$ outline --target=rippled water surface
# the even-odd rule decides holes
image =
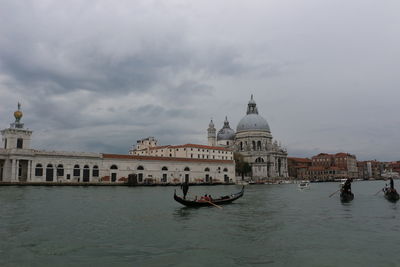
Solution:
[[[195,209],[185,208],[172,199],[174,187],[0,187],[0,266],[68,266],[73,265],[112,266],[400,266],[400,203],[394,204],[385,200],[381,194],[374,195],[385,182],[353,182],[354,202],[341,204],[338,195],[327,197],[339,188],[337,183],[312,184],[309,190],[299,190],[296,185],[255,185],[246,187],[244,197],[221,209],[210,207]],[[209,193],[214,196],[240,191],[240,186],[190,187],[190,195]]]

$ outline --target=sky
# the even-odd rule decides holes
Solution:
[[[126,154],[139,138],[155,136],[161,145],[190,143],[207,144],[207,126],[212,117],[218,131],[227,115],[233,130],[245,114],[248,101],[253,93],[260,114],[268,121],[274,139],[280,141],[291,157],[310,157],[319,153],[347,152],[356,155],[358,160],[400,160],[400,15],[400,0],[248,0],[244,1],[210,0],[195,1],[181,0],[154,1],[150,0],[77,0],[61,1],[39,0],[0,0],[0,128],[5,129],[14,120],[13,113],[21,101],[25,126],[34,131],[31,145],[36,149],[114,153]]]

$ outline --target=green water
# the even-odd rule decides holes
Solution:
[[[244,197],[221,209],[210,207],[196,209],[184,208],[172,198],[174,187],[0,187],[0,266],[189,266],[400,266],[400,203],[394,204],[385,200],[381,194],[373,196],[385,182],[353,182],[354,202],[341,204],[338,194],[329,199],[328,195],[338,189],[338,183],[311,184],[310,190],[299,190],[296,185],[251,185],[246,187]],[[207,193],[216,196],[239,191],[239,186],[190,187],[190,195]]]

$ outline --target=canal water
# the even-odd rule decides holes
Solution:
[[[222,208],[208,207],[196,209],[186,208],[173,200],[174,187],[26,187],[6,186],[0,187],[0,266],[68,266],[72,265],[111,266],[400,266],[400,203],[394,204],[385,200],[382,194],[373,195],[385,185],[383,181],[370,182],[355,182],[352,187],[356,197],[352,203],[341,204],[338,195],[327,197],[338,189],[338,183],[328,183],[312,184],[308,190],[299,190],[296,185],[246,185],[244,196],[231,205],[227,205]],[[239,191],[241,186],[203,186],[191,187],[189,191],[191,196],[207,193],[216,196]]]

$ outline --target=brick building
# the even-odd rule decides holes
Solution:
[[[302,158],[288,157],[288,167],[289,177],[300,180],[307,180],[309,179],[308,170],[310,166],[311,168],[312,163],[311,159],[306,158]]]

